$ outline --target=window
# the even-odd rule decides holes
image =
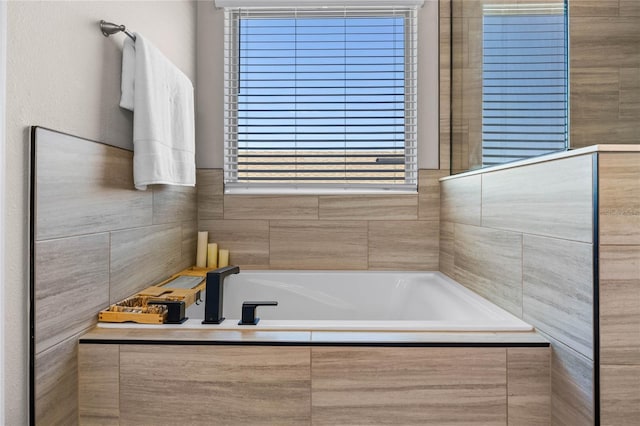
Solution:
[[[566,7],[563,3],[548,4],[494,5],[485,5],[483,15],[483,80],[482,155],[483,166],[499,164],[567,149],[568,136],[568,69]]]
[[[390,189],[415,190],[417,183],[416,120],[416,13],[414,8],[370,8],[226,9],[225,25],[225,187],[227,191],[285,188],[344,190]]]

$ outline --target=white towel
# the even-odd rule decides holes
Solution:
[[[135,43],[127,37],[123,50],[121,107],[134,111],[134,182],[136,189],[145,190],[148,184],[163,184],[187,186],[195,186],[195,160],[194,101],[193,86],[190,80],[156,48],[137,33]]]

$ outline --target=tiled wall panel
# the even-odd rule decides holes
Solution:
[[[109,305],[109,233],[101,233],[92,235],[36,242],[35,289],[35,330],[36,354],[87,329],[96,323],[97,319],[96,313]]]
[[[550,372],[551,362],[550,364],[551,348],[507,348],[507,367],[508,425],[532,426],[536,425],[543,426],[550,424],[550,399],[551,393]]]
[[[265,220],[199,220],[198,227],[199,231],[208,231],[209,235],[209,241],[217,243],[220,249],[221,248],[230,250],[230,263],[246,267],[261,268],[267,268],[269,264],[269,222]]]
[[[600,299],[600,355],[602,364],[623,365],[640,365],[640,244],[629,246],[600,246],[600,285],[599,289]]]
[[[409,270],[438,270],[438,256],[439,222],[431,221],[370,221],[368,229],[368,258],[369,268],[374,269]]]
[[[310,351],[309,347],[177,346],[121,345],[120,356],[120,425],[154,424],[159,426],[179,424],[204,425],[210,424],[287,425],[309,424],[311,415],[310,372]]]
[[[472,226],[461,224],[455,224],[454,233],[454,279],[501,307],[520,317],[522,316],[522,234],[481,227]]]
[[[594,382],[593,372],[594,368],[593,362],[565,345],[547,336],[552,343],[551,378],[552,395],[551,400],[551,411],[552,425],[566,425],[585,426],[594,424],[594,396],[593,392]]]
[[[276,269],[367,269],[367,222],[363,221],[273,221],[270,225],[270,265]]]
[[[560,162],[546,162],[482,174],[482,225],[488,227],[592,243],[592,155],[585,155],[565,159]]]
[[[599,214],[600,230],[600,243],[604,245],[640,245],[640,154],[630,155],[623,153],[607,153],[599,155],[599,198],[600,210]]]
[[[632,426],[637,425],[640,418],[640,365],[606,365],[601,368],[601,393],[602,397],[601,426]]]
[[[78,350],[78,389],[79,421],[81,425],[117,425],[119,421],[119,402],[120,398],[119,373],[120,360],[119,345],[90,344],[86,345],[80,344]]]
[[[39,425],[73,425],[77,423],[78,413],[78,392],[77,337],[73,337],[67,340],[61,341],[35,356],[35,423]]]
[[[537,236],[525,235],[523,249],[523,319],[553,337],[564,342],[589,359],[593,359],[593,250],[591,244]]]
[[[194,264],[197,209],[195,188],[154,186],[145,191],[135,191],[133,183],[133,154],[129,151],[44,129],[37,128],[34,149],[35,156],[34,203],[35,238],[34,265],[36,354],[35,362],[36,424],[76,424],[78,416],[77,403],[78,394],[76,349],[78,336],[96,323],[99,310]]]
[[[453,425],[458,424],[479,425],[506,424],[506,348],[317,348],[312,349],[312,405],[313,425],[351,424]]]
[[[202,181],[198,185],[198,229],[209,232],[209,241],[218,243],[221,248],[229,249],[231,262],[244,268],[257,269],[353,269],[438,270],[439,248],[440,191],[439,178],[448,175],[448,171],[432,170],[420,170],[418,194],[362,195],[255,195],[223,194],[222,170],[216,169],[200,169],[198,175]]]
[[[179,270],[181,260],[182,238],[182,225],[178,223],[115,231],[111,233],[110,258],[110,303],[115,303],[152,284],[163,280]]]
[[[41,240],[150,225],[152,221],[152,191],[136,191],[133,187],[132,152],[43,129],[37,129],[38,138],[44,138],[47,142],[35,144],[36,172],[36,239]]]

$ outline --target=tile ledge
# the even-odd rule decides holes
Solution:
[[[590,154],[598,152],[631,152],[640,153],[640,144],[601,144],[565,151],[544,155],[537,157],[521,160],[510,163],[472,170],[457,174],[440,178],[439,181],[444,181],[502,170],[508,169],[557,160],[567,158]]]

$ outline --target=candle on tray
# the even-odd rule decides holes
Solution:
[[[219,268],[224,267],[229,265],[229,250],[224,249],[220,249],[218,253],[218,266]]]
[[[208,243],[207,260],[207,268],[217,268],[218,258],[218,245],[215,243],[210,243],[209,245]]]
[[[207,262],[207,254],[208,232],[206,231],[199,231],[198,234],[197,245],[196,262],[196,266],[200,268],[206,268]]]

